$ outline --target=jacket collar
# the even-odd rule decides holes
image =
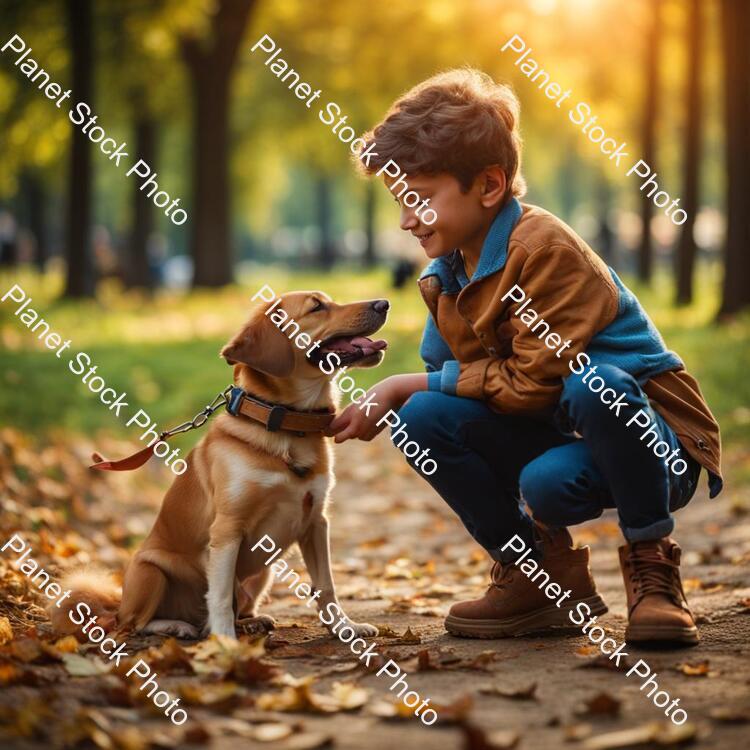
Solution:
[[[523,208],[514,196],[499,213],[491,225],[483,244],[479,262],[473,277],[468,280],[465,274],[460,253],[456,250],[433,260],[425,269],[420,277],[420,281],[430,276],[437,276],[440,280],[443,293],[457,293],[469,282],[475,282],[488,276],[503,268],[506,262],[508,242],[512,231],[522,214]]]

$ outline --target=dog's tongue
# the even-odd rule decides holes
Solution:
[[[343,337],[332,340],[327,343],[325,348],[330,350],[339,351],[343,351],[349,353],[354,353],[360,350],[364,356],[369,356],[380,350],[387,348],[387,342],[381,339],[373,341],[367,337],[361,336],[356,336],[349,338]]]

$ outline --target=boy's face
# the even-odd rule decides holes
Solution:
[[[409,175],[408,180],[409,189],[417,192],[421,200],[413,209],[404,205],[403,196],[399,199],[394,191],[393,196],[401,207],[400,227],[417,238],[428,258],[436,258],[447,254],[457,248],[464,250],[481,245],[497,210],[497,206],[488,206],[486,193],[487,177],[484,173],[476,178],[468,191],[463,191],[457,178],[449,173],[434,175]],[[421,221],[426,208],[419,209],[422,203],[428,197],[430,201],[428,206],[436,212],[437,218],[430,226]],[[393,180],[386,178],[386,186],[390,187]]]

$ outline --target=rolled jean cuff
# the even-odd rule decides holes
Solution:
[[[630,528],[621,526],[624,535],[628,542],[632,543],[642,541],[651,541],[660,539],[671,535],[674,529],[674,521],[671,516],[668,518],[660,520],[648,526],[640,528]]]
[[[503,564],[509,564],[514,562],[523,552],[520,553],[511,548],[504,549],[500,546],[492,548],[486,548],[487,552],[494,560]],[[539,562],[542,558],[542,550],[531,534],[531,550],[525,559],[533,558]],[[523,539],[528,546],[530,540]]]

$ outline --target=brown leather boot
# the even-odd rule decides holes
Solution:
[[[589,606],[591,615],[604,614],[608,609],[596,590],[589,566],[589,547],[573,549],[571,536],[565,529],[552,532],[536,524],[544,549],[541,564],[535,568],[527,556],[517,567],[513,562],[504,564],[496,561],[491,570],[491,584],[482,598],[453,604],[445,621],[446,630],[455,635],[479,638],[498,638],[515,636],[552,628],[576,629],[568,615],[569,610],[582,602]],[[545,590],[555,582],[560,588],[551,599],[546,595]],[[569,588],[570,595],[561,599]],[[541,568],[549,577],[539,572]]]
[[[700,641],[692,614],[688,608],[680,577],[679,568],[681,549],[677,543],[667,537],[659,540],[638,542],[622,546],[619,550],[621,567],[627,594],[628,614],[629,622],[625,635],[628,642],[658,641],[694,644]]]

